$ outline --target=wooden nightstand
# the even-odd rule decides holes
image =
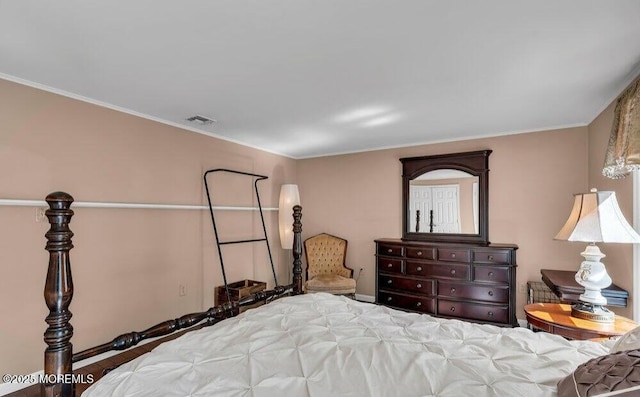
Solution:
[[[621,316],[616,315],[614,324],[600,323],[576,318],[571,316],[571,306],[566,304],[544,303],[527,304],[524,309],[528,323],[538,329],[572,339],[614,338],[621,335],[634,328],[639,325],[631,320]]]

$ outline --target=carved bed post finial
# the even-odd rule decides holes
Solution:
[[[293,216],[294,220],[293,227],[294,238],[293,243],[293,281],[294,289],[293,294],[297,295],[302,293],[302,263],[301,259],[302,249],[302,241],[301,237],[302,227],[301,219],[302,215],[302,208],[299,204],[293,207]]]
[[[73,197],[63,192],[54,192],[47,196],[46,200],[50,208],[45,213],[51,226],[45,236],[47,240],[46,249],[50,255],[47,276],[44,291],[44,298],[50,312],[45,321],[49,325],[44,334],[44,340],[47,345],[44,356],[44,371],[47,381],[41,384],[41,395],[48,397],[72,397],[74,393],[74,386],[70,379],[65,379],[65,374],[72,374],[72,345],[70,341],[73,334],[73,329],[69,321],[72,315],[68,308],[71,302],[73,294],[73,287],[69,257],[69,251],[73,248],[72,239],[73,234],[68,226],[74,211],[70,209]]]

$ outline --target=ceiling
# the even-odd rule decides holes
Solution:
[[[640,72],[640,0],[483,0],[253,0],[109,0],[18,1],[0,0],[0,78],[8,79],[133,114],[295,158],[302,158],[567,127],[588,125]],[[196,113],[218,121],[210,125],[197,125],[185,120]]]

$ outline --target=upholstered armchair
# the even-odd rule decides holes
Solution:
[[[347,295],[355,299],[356,282],[353,278],[353,270],[345,266],[345,261],[347,246],[347,241],[341,238],[323,233],[318,235],[311,237],[304,241],[305,255],[307,263],[307,280],[305,284],[305,293],[324,292],[339,295]]]

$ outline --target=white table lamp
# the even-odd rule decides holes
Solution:
[[[580,254],[585,258],[575,276],[576,282],[585,288],[585,292],[580,295],[580,303],[572,305],[572,316],[593,321],[604,322],[614,322],[615,314],[605,307],[607,299],[601,294],[601,290],[613,283],[600,259],[606,257],[594,243],[600,242],[611,243],[640,243],[640,237],[625,219],[617,203],[615,192],[609,191],[598,192],[593,188],[590,193],[576,194],[573,208],[565,224],[555,238],[559,240],[588,242],[588,247]]]

